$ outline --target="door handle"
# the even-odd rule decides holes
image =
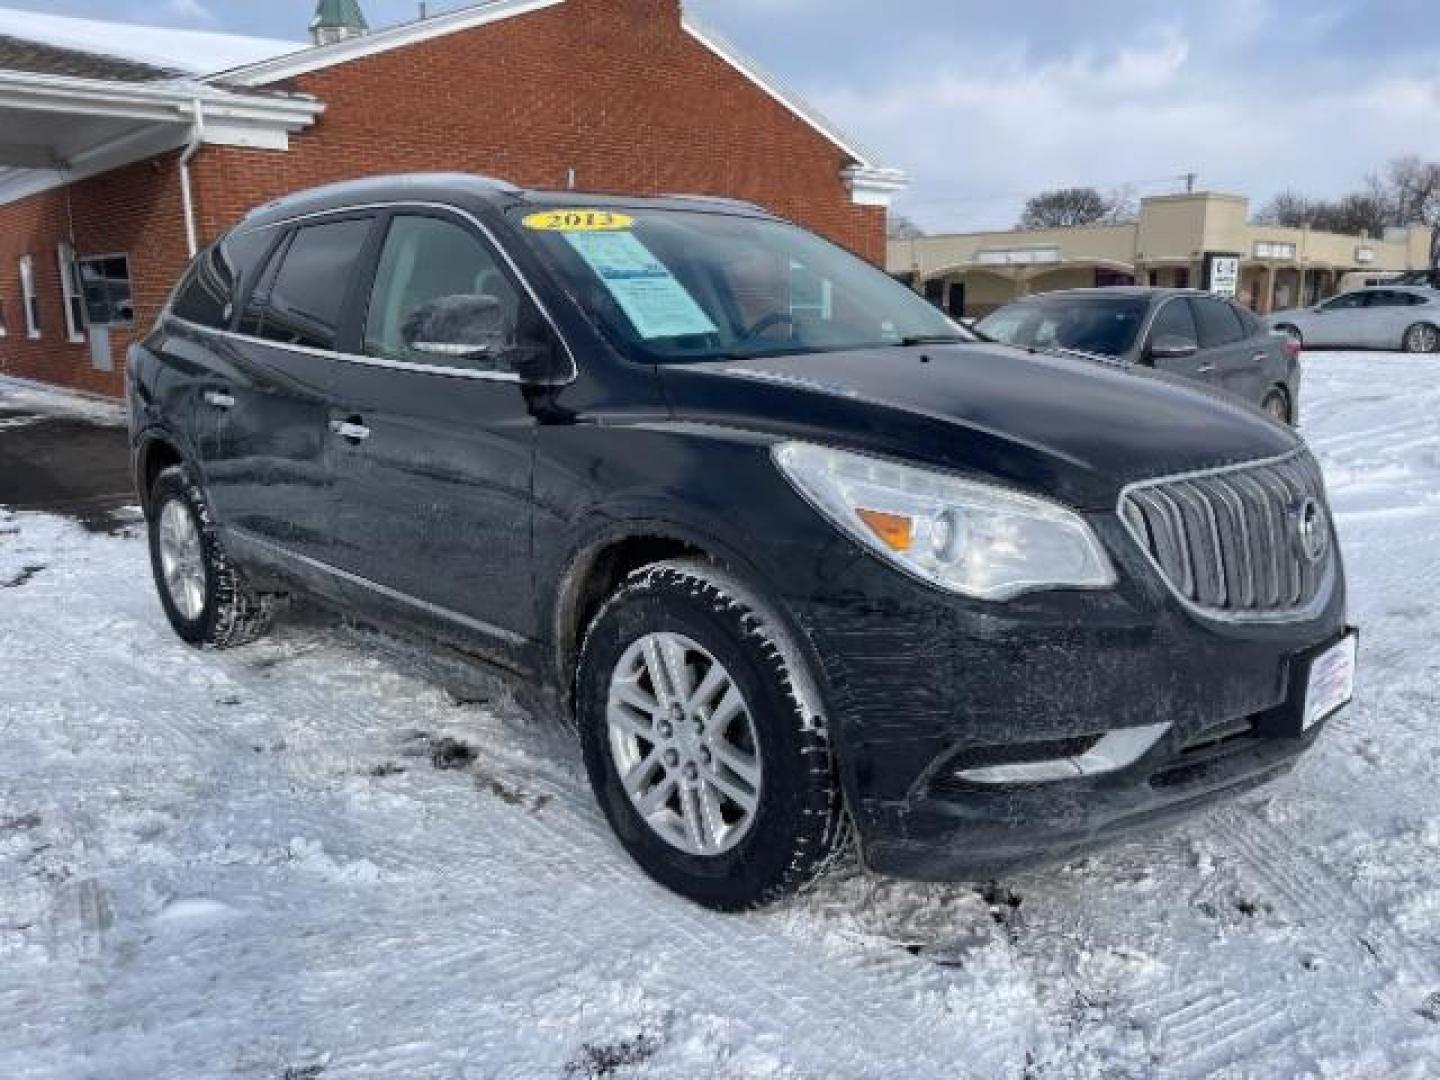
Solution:
[[[1212,363],[1200,365],[1197,369],[1197,373],[1202,374],[1208,374],[1214,372],[1216,369],[1216,365]]]
[[[1263,364],[1268,358],[1268,353],[1262,351],[1255,354],[1252,358],[1252,362],[1259,364]]]
[[[342,438],[355,442],[359,442],[369,438],[371,433],[369,428],[361,423],[352,421],[332,420],[329,423],[329,428],[332,433]]]
[[[209,405],[218,409],[227,410],[235,405],[235,398],[228,393],[216,390],[206,390],[203,395],[203,400]]]

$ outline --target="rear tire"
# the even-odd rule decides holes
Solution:
[[[1276,387],[1268,392],[1262,402],[1261,408],[1272,420],[1288,426],[1293,425],[1292,407],[1288,395],[1283,389]]]
[[[822,874],[844,848],[849,833],[831,752],[808,669],[777,617],[734,576],[697,559],[656,563],[635,571],[601,609],[586,632],[576,678],[576,714],[587,771],[597,798],[620,843],[647,874],[672,890],[713,910],[736,911],[762,907],[796,892]]]
[[[1412,353],[1433,353],[1440,352],[1440,330],[1428,323],[1419,323],[1408,328],[1402,340],[1402,345],[1405,352]]]
[[[272,621],[272,597],[254,592],[224,550],[202,489],[184,465],[168,467],[156,477],[149,500],[149,549],[156,588],[166,614],[177,635],[190,644],[219,650],[251,643],[268,631]]]

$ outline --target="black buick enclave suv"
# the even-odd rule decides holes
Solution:
[[[1295,433],[1256,412],[1153,370],[981,344],[896,281],[825,241],[751,206],[707,198],[642,199],[531,192],[472,176],[428,175],[362,181],[304,193],[261,207],[195,261],[127,368],[135,475],[146,510],[159,597],[178,634],[197,645],[239,645],[265,630],[274,595],[303,590],[371,619],[402,623],[524,677],[574,713],[593,789],[623,845],[650,875],[702,903],[727,910],[762,904],[804,885],[855,838],[866,866],[922,879],[969,877],[1076,850],[1269,780],[1289,768],[1351,693],[1356,639],[1346,626],[1343,572],[1317,465]]]

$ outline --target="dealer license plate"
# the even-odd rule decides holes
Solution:
[[[1357,656],[1358,637],[1352,633],[1314,659],[1309,671],[1304,702],[1303,729],[1307,730],[1349,703],[1353,698]]]

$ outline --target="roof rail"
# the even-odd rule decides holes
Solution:
[[[250,210],[245,216],[246,220],[293,203],[312,200],[321,201],[330,196],[362,196],[370,189],[393,189],[397,186],[451,184],[486,189],[502,194],[519,194],[521,189],[503,179],[479,174],[456,172],[417,172],[413,173],[390,174],[346,180],[294,191],[270,200]]]
[[[772,213],[759,204],[749,201],[730,197],[681,193],[665,193],[660,198],[680,200],[703,203],[723,207],[729,207],[756,211],[767,214]]]

